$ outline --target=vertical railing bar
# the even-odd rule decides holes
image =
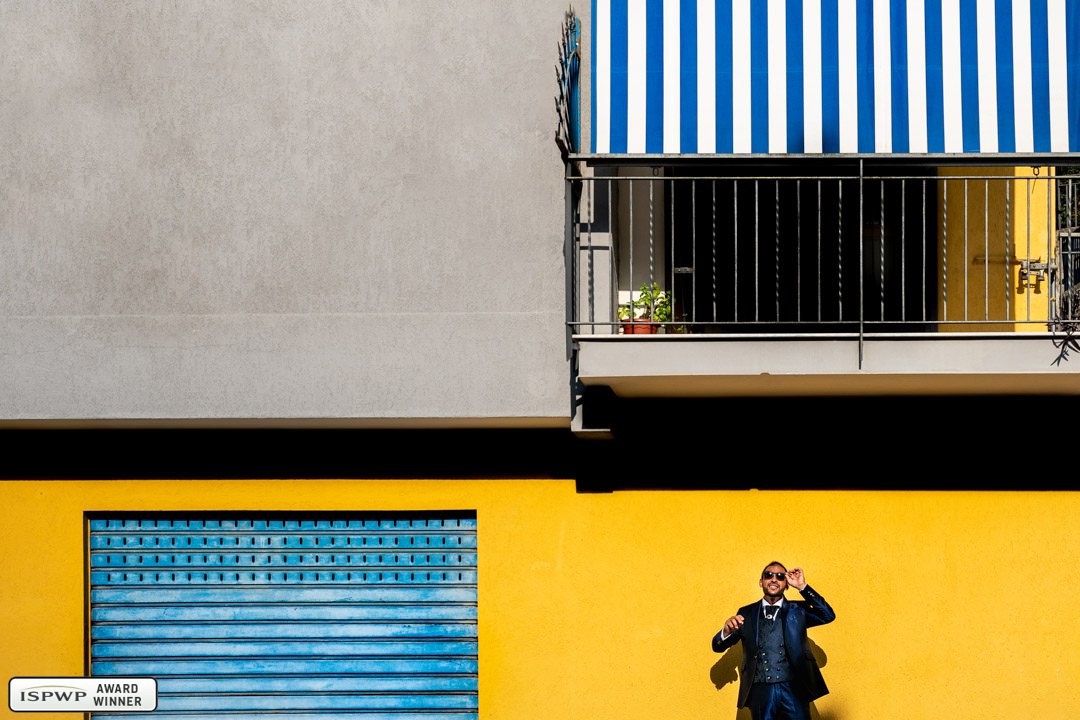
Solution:
[[[947,303],[948,305],[948,288],[947,284],[948,272],[948,214],[949,202],[948,189],[949,183],[948,179],[941,180],[942,186],[942,195],[943,199],[942,206],[942,309],[942,320],[947,322],[948,318]]]
[[[823,306],[822,303],[822,288],[823,282],[821,266],[822,246],[822,181],[819,177],[816,182],[817,190],[817,244],[816,267],[817,272],[816,285],[817,300],[816,304],[817,310],[817,321],[821,323]]]
[[[669,300],[672,299],[674,285],[673,281],[674,275],[675,259],[674,248],[675,226],[674,178],[668,178],[666,182],[661,183],[665,195],[664,199],[669,210],[669,227],[664,230],[664,249],[665,257],[671,258],[666,267],[667,271],[666,290]],[[671,254],[667,255],[668,241],[668,231],[670,231],[671,245]],[[693,246],[693,231],[690,238]],[[673,310],[673,306],[668,305]]]
[[[989,268],[990,264],[989,243],[989,196],[988,191],[989,179],[984,177],[984,256],[986,260],[984,267],[984,320],[990,320],[989,307]]]
[[[969,319],[968,309],[968,286],[969,264],[970,258],[968,250],[968,218],[969,214],[968,197],[968,187],[969,181],[966,177],[963,182],[964,196],[963,239],[964,254],[963,255],[963,287],[964,305],[963,318],[965,322]]]
[[[921,224],[922,246],[921,292],[920,294],[922,311],[921,318],[924,323],[928,318],[927,297],[927,279],[929,272],[928,260],[927,213],[927,187],[928,179],[924,177],[921,184]]]
[[[1076,179],[1070,179],[1069,218],[1069,226],[1067,230],[1065,251],[1067,249],[1064,275],[1060,283],[1065,307],[1059,307],[1057,317],[1064,320],[1077,320],[1076,305],[1076,292],[1074,287],[1078,260],[1075,246],[1074,231],[1077,222],[1076,213]],[[1065,290],[1069,290],[1069,296],[1065,295]],[[1075,167],[1071,170],[1075,173]]]
[[[631,179],[630,182],[630,279],[627,285],[630,289],[630,308],[631,320],[633,320],[634,310],[634,284],[635,280],[634,273],[634,248],[637,243],[635,235],[636,227],[634,221],[634,200],[635,190],[640,189],[633,186],[640,184],[637,180]]]
[[[738,280],[739,238],[738,197],[738,181],[733,179],[733,202],[734,222],[733,261],[733,304],[734,314],[733,321],[738,323],[738,299],[739,295]]]
[[[754,267],[755,271],[754,276],[754,322],[760,321],[759,310],[760,290],[759,286],[760,282],[759,255],[760,257],[759,239],[760,235],[759,230],[760,206],[759,191],[759,180],[755,178],[754,183]]]
[[[843,321],[843,301],[842,297],[843,281],[843,255],[842,250],[843,228],[843,180],[842,178],[837,181],[838,185],[838,221],[837,225],[838,237],[837,271],[838,273],[838,321]]]
[[[1050,265],[1057,267],[1056,280],[1052,283],[1053,291],[1054,310],[1049,319],[1058,320],[1063,318],[1064,298],[1062,290],[1067,269],[1067,261],[1068,257],[1065,251],[1065,244],[1061,235],[1062,229],[1071,232],[1072,222],[1072,178],[1066,178],[1064,188],[1065,215],[1064,220],[1066,227],[1062,228],[1062,218],[1058,217],[1055,226],[1055,243],[1056,253],[1055,258],[1056,262]],[[1058,194],[1063,193],[1059,185]]]
[[[590,334],[596,334],[596,327],[595,262],[595,255],[594,240],[592,231],[594,204],[593,200],[594,184],[591,178],[588,182],[589,191],[587,205],[587,233],[589,244],[589,251],[588,288],[589,306]],[[582,178],[583,185],[582,190],[586,189]]]
[[[586,309],[580,298],[581,285],[588,287],[592,270],[592,249],[591,236],[581,215],[588,206],[585,194],[586,182],[584,178],[570,179],[572,197],[571,219],[573,224],[572,235],[575,239],[571,260],[573,283],[571,294],[573,332],[584,332],[593,320],[592,313],[585,311]],[[586,249],[584,263],[580,258],[583,249]],[[580,193],[575,192],[574,187],[580,183]],[[586,274],[586,278],[579,277],[583,268]],[[587,292],[587,302],[591,296]]]
[[[634,186],[637,181],[632,178],[625,181],[630,185],[629,196],[627,199],[630,209],[630,259],[629,263],[630,277],[626,281],[626,287],[630,289],[630,308],[631,320],[633,320],[634,310],[634,246],[636,242],[634,235],[635,228],[634,223]]]
[[[577,256],[581,251],[581,225],[579,221],[580,203],[573,200],[573,189],[575,181],[571,175],[564,175],[564,188],[569,186],[570,198],[570,205],[563,207],[563,220],[570,222],[570,246],[563,248],[564,257],[569,267],[569,284],[566,288],[566,301],[569,306],[566,319],[568,328],[571,333],[576,331],[581,320],[581,313],[578,297],[578,276],[581,271]],[[565,257],[568,252],[570,257]]]
[[[654,245],[655,227],[655,208],[654,204],[655,180],[656,171],[654,167],[654,177],[649,179],[649,201],[648,216],[649,220],[648,227],[648,248],[649,254],[648,258],[649,264],[648,283],[650,303],[649,316],[649,321],[652,322],[655,309],[655,300],[654,293],[652,292],[655,281],[655,249]]]
[[[1046,277],[1046,281],[1049,291],[1050,280],[1051,276],[1049,268],[1051,263],[1051,251],[1053,238],[1056,234],[1054,227],[1055,225],[1055,211],[1057,196],[1056,182],[1053,178],[1053,167],[1047,167],[1047,214],[1046,247],[1045,263],[1047,268]],[[1051,308],[1047,307],[1047,319],[1050,319],[1049,312]],[[1049,297],[1052,294],[1047,291]],[[1050,301],[1048,296],[1048,306]]]
[[[1058,253],[1062,256],[1059,263],[1060,275],[1058,281],[1059,292],[1061,299],[1054,318],[1060,320],[1075,320],[1074,304],[1065,293],[1072,288],[1072,280],[1075,274],[1075,256],[1073,250],[1073,229],[1076,224],[1075,205],[1076,201],[1075,184],[1075,178],[1070,177],[1068,181],[1068,191],[1067,198],[1068,208],[1067,219],[1068,225],[1065,236],[1058,241]]]
[[[900,238],[901,256],[900,283],[900,318],[902,322],[906,321],[906,181],[906,177],[900,180],[901,186],[901,234]]]
[[[690,315],[690,321],[697,321],[696,304],[697,295],[696,290],[697,271],[698,269],[697,256],[696,233],[697,226],[696,199],[697,179],[692,180],[692,201],[691,224],[692,229],[691,288]],[[674,234],[673,232],[672,249],[671,253],[672,259],[672,280],[671,289],[673,293],[675,287],[674,274]],[[674,306],[672,303],[672,310],[674,313]]]
[[[717,246],[717,232],[716,219],[717,215],[716,196],[716,185],[717,181],[714,177],[712,181],[712,271],[711,275],[712,289],[712,319],[715,323],[717,319],[717,306],[718,302],[717,293],[717,275],[718,269]]]
[[[1058,265],[1060,273],[1057,282],[1057,288],[1056,293],[1059,299],[1055,312],[1054,320],[1073,320],[1075,316],[1072,305],[1067,299],[1065,292],[1070,286],[1074,275],[1073,234],[1073,229],[1075,225],[1075,179],[1070,177],[1067,181],[1067,225],[1065,238],[1059,240],[1058,247],[1059,261]]]
[[[1011,319],[1010,304],[1011,276],[1011,245],[1010,241],[1011,227],[1011,187],[1014,179],[1010,178],[1005,182],[1005,223],[1004,246],[1004,264],[1005,296],[1004,300],[1005,312],[1005,320]]]
[[[607,224],[610,248],[609,255],[609,269],[611,281],[609,283],[610,309],[610,320],[612,324],[612,334],[618,334],[618,276],[617,239],[616,230],[612,223],[612,210],[613,198],[617,197],[618,189],[613,190],[613,180],[609,177],[605,182],[607,189]]]
[[[1030,261],[1031,255],[1031,212],[1032,196],[1031,179],[1027,178],[1027,227],[1026,250],[1026,259]],[[1026,307],[1025,316],[1026,320],[1030,322],[1031,316],[1031,300],[1030,283],[1025,276],[1024,289],[1025,303]]]
[[[675,231],[675,178],[669,178],[666,183],[665,198],[667,202],[671,227],[672,247],[671,261],[667,263],[667,299],[669,299],[669,306],[675,313],[675,306],[670,301],[674,298],[675,282]],[[690,253],[693,254],[693,247],[696,237],[693,218],[697,217],[694,213],[694,185],[698,180],[690,179]],[[666,236],[664,241],[664,260],[667,260]]]
[[[879,249],[880,253],[879,260],[879,310],[880,314],[879,318],[883,323],[886,319],[885,314],[885,252],[886,254],[885,239],[884,207],[885,201],[885,179],[879,181]]]
[[[1062,306],[1062,298],[1059,289],[1061,285],[1061,273],[1053,271],[1055,267],[1060,271],[1064,271],[1064,263],[1063,244],[1060,237],[1063,222],[1071,228],[1071,209],[1070,205],[1071,191],[1071,181],[1067,177],[1062,186],[1059,180],[1055,192],[1055,208],[1064,202],[1064,216],[1055,212],[1054,233],[1053,239],[1054,257],[1047,260],[1048,270],[1048,280],[1050,287],[1050,298],[1053,308],[1048,308],[1048,321],[1053,321],[1060,317],[1060,310]]]
[[[801,178],[797,178],[796,181],[796,321],[801,323],[802,319],[801,312],[801,279],[802,275],[801,268]]]
[[[858,245],[859,257],[857,273],[858,281],[858,317],[859,333],[858,369],[862,369],[863,356],[865,301],[865,289],[864,270],[865,266],[864,249],[865,238],[864,217],[864,162],[861,158],[859,162],[858,199]]]
[[[569,185],[569,209],[564,203],[564,221],[569,215],[570,229],[570,258],[565,258],[566,249],[564,246],[564,259],[568,259],[571,283],[568,289],[569,315],[570,333],[576,332],[582,319],[580,310],[579,283],[580,263],[578,257],[580,253],[582,240],[579,219],[579,206],[574,197],[574,180],[571,176],[567,176],[565,186]]]
[[[1064,193],[1065,210],[1064,219],[1065,227],[1062,227],[1062,218],[1058,217],[1055,226],[1055,263],[1052,264],[1057,266],[1056,280],[1053,284],[1054,290],[1053,294],[1055,307],[1050,319],[1055,320],[1063,319],[1064,297],[1062,289],[1066,275],[1068,256],[1065,251],[1065,242],[1061,234],[1064,229],[1067,233],[1071,233],[1072,221],[1072,178],[1066,178],[1063,192],[1059,184],[1058,194]],[[1070,236],[1066,233],[1065,238]]]
[[[775,179],[774,184],[775,245],[774,250],[774,288],[775,320],[780,321],[780,209],[779,186],[780,179]]]
[[[591,273],[593,269],[592,262],[592,243],[591,230],[587,239],[589,251],[583,261],[582,254],[583,244],[586,240],[581,222],[582,200],[584,192],[584,178],[571,178],[572,206],[571,210],[572,234],[574,247],[570,257],[571,273],[573,280],[570,295],[572,325],[570,329],[571,334],[585,332],[586,325],[594,320],[593,314],[585,312],[582,296],[581,272]],[[573,187],[575,182],[582,182],[581,194],[576,194]],[[592,303],[592,296],[588,294],[588,301]],[[595,328],[589,325],[594,334]],[[586,282],[593,278],[589,277]]]
[[[1058,265],[1059,273],[1057,285],[1060,299],[1055,314],[1055,320],[1074,320],[1073,304],[1066,293],[1071,287],[1074,274],[1073,231],[1076,222],[1075,211],[1075,178],[1071,177],[1067,179],[1067,191],[1066,195],[1067,209],[1066,219],[1067,227],[1058,230],[1065,230],[1064,236],[1058,236],[1057,251],[1059,256]]]

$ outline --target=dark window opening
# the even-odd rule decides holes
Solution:
[[[864,329],[900,332],[932,331],[936,318],[939,269],[937,185],[932,168],[874,168],[860,180],[857,170],[831,165],[734,169],[710,166],[669,168],[671,205],[665,214],[666,258],[672,279],[676,318],[690,332],[855,332],[862,322]]]

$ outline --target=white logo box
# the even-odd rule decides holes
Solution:
[[[9,709],[14,712],[150,712],[157,708],[157,682],[155,678],[139,677],[104,677],[16,677],[9,680]]]

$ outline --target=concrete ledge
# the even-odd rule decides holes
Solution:
[[[577,336],[579,380],[584,385],[606,385],[619,397],[825,396],[862,395],[947,395],[1002,394],[1025,395],[1080,395],[1080,356],[1053,364],[1060,354],[1049,333],[1002,334],[948,333],[898,335],[854,336],[671,335],[637,336]]]

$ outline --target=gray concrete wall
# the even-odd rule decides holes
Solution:
[[[286,420],[504,419],[511,423],[569,423],[569,388],[564,327],[563,170],[555,142],[556,45],[567,4],[562,0],[509,3],[502,0],[325,0],[242,2],[238,0],[119,0],[92,2],[5,0],[0,12],[0,421],[95,419]]]

